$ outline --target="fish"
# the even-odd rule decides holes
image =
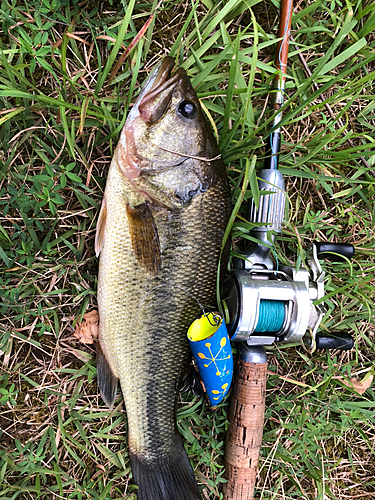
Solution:
[[[128,426],[128,443],[133,479],[137,487],[137,500],[196,500],[202,498],[176,423],[177,392],[191,360],[187,337],[188,326],[205,310],[216,310],[216,278],[222,241],[231,210],[228,179],[217,144],[186,71],[182,68],[173,71],[175,65],[172,57],[165,57],[157,64],[143,86],[125,121],[108,173],[103,200],[97,223],[95,249],[99,259],[98,287],[99,333],[97,364],[98,384],[103,401],[113,409],[119,380],[125,403]]]

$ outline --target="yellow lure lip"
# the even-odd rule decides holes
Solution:
[[[221,324],[222,316],[218,313],[213,313],[212,312],[203,315],[192,323],[188,330],[187,334],[189,341],[196,342],[208,339],[217,331]]]

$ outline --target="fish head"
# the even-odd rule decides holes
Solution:
[[[166,57],[159,62],[146,81],[137,100],[129,113],[120,138],[118,153],[118,160],[122,173],[133,183],[138,179],[159,174],[159,181],[163,176],[163,183],[168,182],[179,170],[180,183],[190,178],[192,184],[207,186],[212,183],[213,173],[213,165],[208,161],[201,161],[199,165],[195,164],[190,160],[199,158],[210,159],[218,155],[219,151],[210,127],[204,115],[195,91],[185,70],[181,67],[173,73],[174,61],[171,57]],[[192,180],[193,175],[200,177],[197,181]],[[167,173],[171,168],[175,168],[173,174]]]

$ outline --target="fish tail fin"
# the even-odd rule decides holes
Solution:
[[[138,500],[200,500],[201,496],[187,455],[182,443],[180,436],[176,436],[176,447],[175,452],[172,456],[162,457],[155,461],[149,462],[134,454],[131,454],[131,459],[132,471],[134,480],[138,487],[137,494]]]

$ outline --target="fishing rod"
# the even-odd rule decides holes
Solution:
[[[332,333],[328,336],[317,332],[324,313],[324,305],[314,303],[324,296],[324,274],[318,258],[336,259],[353,257],[354,249],[353,245],[330,243],[314,243],[307,252],[307,266],[294,267],[277,265],[271,256],[276,236],[281,233],[286,197],[283,175],[278,169],[281,140],[281,131],[279,127],[282,117],[282,108],[284,101],[288,53],[293,6],[293,0],[282,0],[281,4],[276,57],[277,73],[273,83],[273,105],[275,113],[271,131],[266,140],[266,156],[262,169],[257,172],[259,190],[263,192],[258,207],[252,199],[249,212],[249,222],[256,224],[250,233],[255,241],[242,259],[236,259],[224,292],[224,307],[228,313],[227,329],[231,341],[238,342],[238,359],[228,418],[230,424],[226,437],[225,466],[227,482],[224,486],[224,500],[253,500],[264,422],[266,387],[267,357],[264,346],[279,342],[284,344],[304,342],[310,349],[352,349],[354,342],[350,335],[344,332]]]
[[[274,113],[271,130],[266,139],[266,152],[262,170],[257,171],[258,187],[262,193],[257,206],[253,199],[250,204],[248,220],[255,226],[250,232],[252,243],[249,249],[242,257],[233,260],[233,268],[226,281],[222,303],[225,319],[218,313],[204,314],[191,325],[188,332],[188,339],[210,404],[213,408],[226,397],[232,381],[233,365],[230,341],[237,343],[238,357],[228,416],[229,426],[226,437],[225,458],[225,476],[227,480],[223,489],[224,500],[253,500],[264,424],[266,388],[267,358],[265,347],[277,343],[288,344],[301,342],[313,352],[317,349],[351,349],[355,343],[347,332],[332,332],[328,335],[317,332],[325,311],[323,304],[325,274],[318,259],[336,260],[353,257],[354,247],[348,244],[314,242],[306,253],[306,264],[298,267],[279,265],[274,248],[275,238],[281,233],[284,216],[286,195],[283,175],[278,168],[281,143],[281,133],[282,107],[284,103],[288,54],[293,7],[293,0],[281,0],[280,19],[275,65],[277,72],[273,82],[272,98]]]

